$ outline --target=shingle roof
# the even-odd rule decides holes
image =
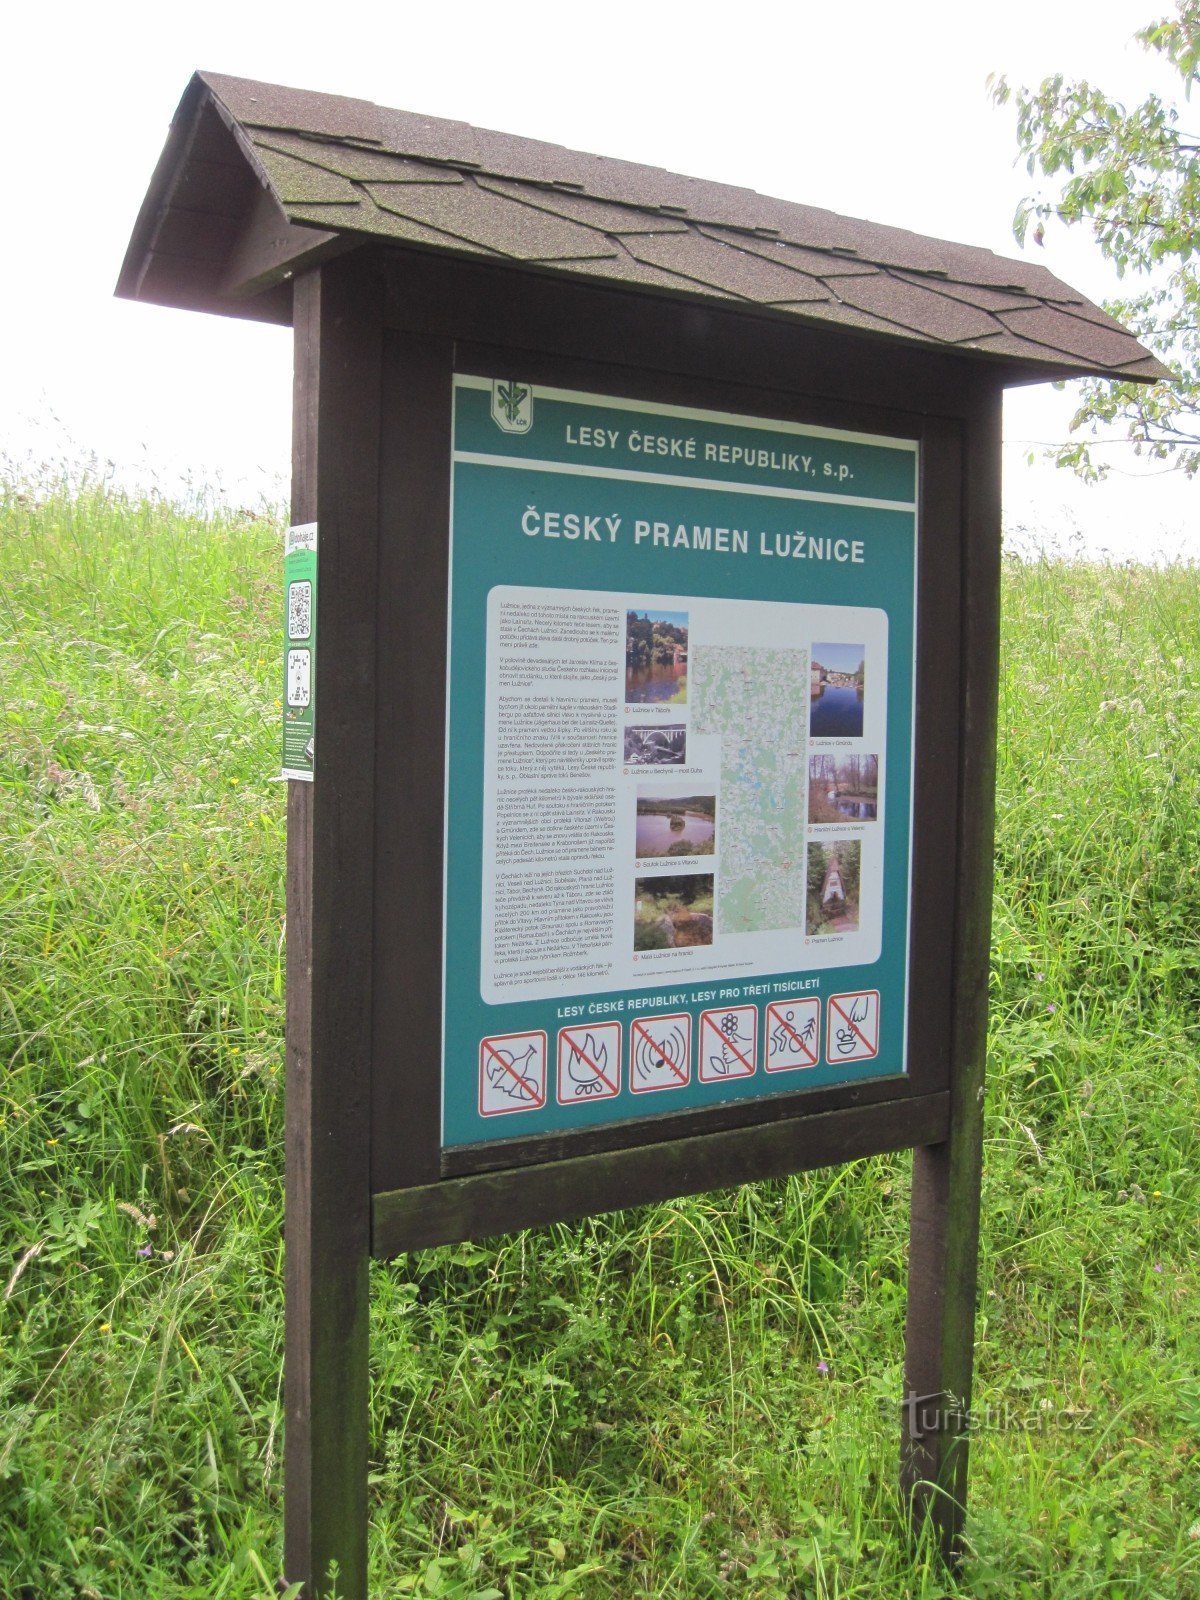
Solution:
[[[184,102],[204,90],[289,222],[324,234],[370,238],[642,289],[716,301],[764,314],[867,331],[894,339],[1000,360],[1029,377],[1091,373],[1149,380],[1165,376],[1165,368],[1110,317],[1039,265],[703,180],[352,99],[206,73],[197,75]],[[202,162],[184,152],[173,174],[156,173],[117,292],[139,294],[150,251],[162,253],[161,230],[186,187],[203,182]]]

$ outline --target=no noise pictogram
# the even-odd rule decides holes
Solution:
[[[692,1020],[690,1014],[680,1013],[640,1018],[630,1024],[629,1087],[634,1092],[668,1090],[686,1086],[691,1078],[691,1032]]]

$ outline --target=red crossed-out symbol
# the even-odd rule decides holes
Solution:
[[[819,1064],[819,1001],[803,1000],[788,1002],[772,1002],[767,1006],[766,1024],[768,1037],[766,1066],[768,1071],[784,1070],[789,1067],[811,1067]],[[783,1049],[789,1053],[794,1048],[801,1058],[796,1062],[773,1063],[771,1058],[777,1051],[773,1050],[772,1041],[780,1030],[784,1036]],[[807,1025],[794,1026],[796,1010],[802,1006],[810,1010],[811,1018]]]
[[[872,1060],[878,1053],[879,1019],[879,994],[877,990],[832,996],[829,1003],[829,1025],[825,1055],[832,1065],[839,1061]]]
[[[700,1079],[706,1082],[719,1082],[754,1075],[755,1069],[757,1026],[757,1007],[728,1007],[715,1010],[702,1012],[700,1042]],[[704,1029],[706,1024],[716,1036],[715,1042],[720,1049],[723,1062],[729,1063],[726,1051],[733,1057],[738,1069],[719,1073],[705,1072],[705,1037]],[[739,1048],[737,1020],[748,1013],[752,1020],[750,1024],[752,1042],[747,1046]],[[722,1020],[735,1019],[731,1035],[722,1025]]]
[[[559,1031],[559,1066],[558,1099],[560,1104],[575,1104],[590,1098],[609,1098],[619,1093],[620,1023],[601,1023],[588,1027],[564,1028]],[[600,1049],[606,1039],[613,1042],[617,1066],[609,1066],[607,1048]],[[563,1071],[574,1086],[574,1094],[563,1096]],[[592,1051],[604,1058],[604,1068],[593,1056]]]
[[[538,1061],[536,1041],[540,1041],[540,1065],[544,1074],[546,1053],[546,1034],[540,1031],[532,1033],[504,1035],[481,1039],[479,1108],[482,1115],[493,1115],[524,1110],[540,1109],[545,1106],[546,1093],[544,1077],[539,1081],[535,1071]],[[485,1106],[485,1094],[488,1087],[512,1100],[512,1104]],[[515,1048],[504,1049],[498,1048],[510,1041],[529,1041],[525,1054],[519,1054]],[[531,1072],[518,1072],[516,1063],[528,1059],[532,1053]]]
[[[637,1069],[636,1059],[638,1040],[643,1041],[649,1053],[674,1074],[680,1085],[687,1085],[690,1074],[690,1060],[686,1059],[683,1065],[678,1064],[669,1051],[668,1046],[656,1040],[646,1027],[644,1019],[638,1019],[631,1024],[630,1079],[630,1088],[636,1091],[639,1087],[636,1081]],[[650,1020],[661,1023],[674,1023],[681,1042],[685,1036],[679,1029],[679,1024],[686,1024],[687,1053],[690,1057],[690,1015],[656,1017]],[[671,1088],[675,1086],[668,1081],[664,1083],[639,1086],[645,1088]]]

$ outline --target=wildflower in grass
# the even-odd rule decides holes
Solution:
[[[101,1322],[98,1331],[102,1334],[106,1334],[111,1333],[112,1329],[111,1324],[107,1322]]]
[[[1161,1262],[1156,1262],[1153,1266],[1153,1271],[1157,1274],[1161,1274],[1163,1271],[1163,1266]]]
[[[150,1257],[153,1253],[152,1247],[148,1244],[138,1248],[136,1253],[139,1258],[145,1259]]]
[[[829,1372],[829,1367],[826,1361],[823,1359],[818,1361],[816,1371],[822,1376],[827,1376]]]
[[[1047,1004],[1046,1009],[1047,1013],[1052,1014],[1056,1013],[1058,1008],[1056,1003],[1051,1002]]]

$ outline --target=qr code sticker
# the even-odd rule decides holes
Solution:
[[[292,640],[305,639],[309,637],[311,630],[311,608],[312,586],[311,581],[296,581],[289,584],[288,599],[288,638]]]

